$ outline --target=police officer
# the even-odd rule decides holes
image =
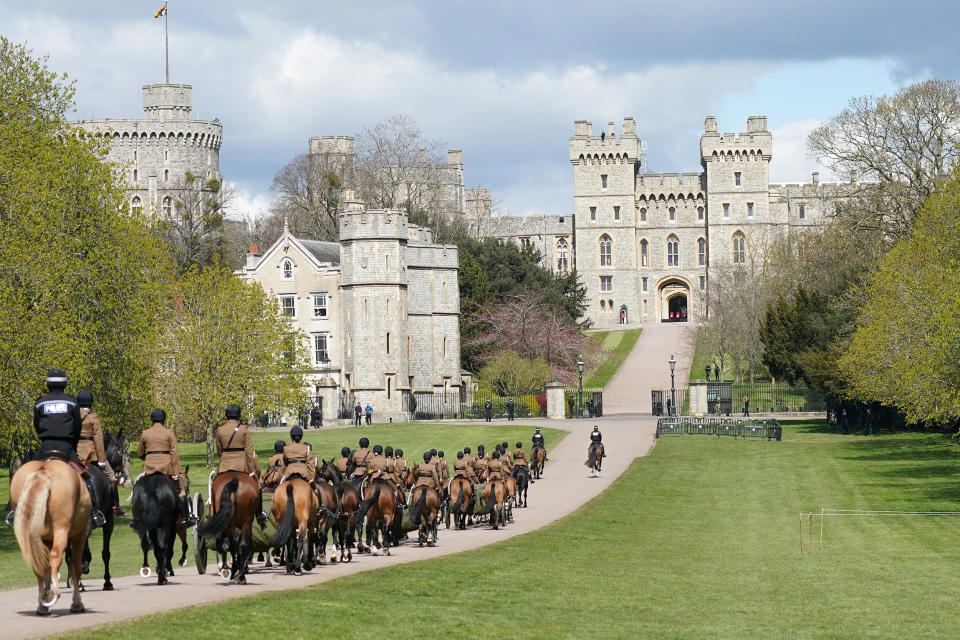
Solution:
[[[37,399],[34,406],[34,428],[42,444],[35,458],[41,460],[51,455],[63,458],[73,463],[87,486],[92,505],[91,520],[94,529],[106,523],[105,518],[99,508],[96,493],[93,489],[89,476],[77,454],[77,446],[82,429],[82,420],[76,400],[65,393],[67,377],[64,371],[57,368],[49,369],[46,379],[48,393]],[[13,524],[12,511],[7,520],[8,524]]]
[[[261,480],[261,486],[274,489],[279,485],[285,475],[284,452],[284,448],[287,444],[282,440],[277,440],[274,445],[274,455],[269,458],[267,465],[267,469]]]
[[[83,390],[78,393],[77,400],[82,421],[81,433],[77,447],[77,453],[80,460],[86,465],[95,462],[103,471],[111,485],[112,509],[115,516],[125,515],[119,504],[116,474],[109,463],[106,455],[100,416],[92,410],[93,394],[88,390]]]
[[[485,408],[485,417],[487,422],[490,422],[492,418],[492,401],[488,398],[485,402],[484,406]]]
[[[544,438],[539,427],[537,427],[532,437],[532,442],[533,446],[539,446],[545,449],[544,442]]]
[[[314,482],[315,474],[315,463],[310,445],[302,442],[303,430],[300,426],[293,426],[290,431],[290,436],[293,442],[285,446],[283,450],[283,460],[286,468],[284,478],[288,479],[294,476],[298,476],[310,483]]]
[[[360,449],[354,452],[351,458],[354,465],[354,470],[351,476],[353,478],[366,476],[367,472],[367,466],[371,453],[368,448],[369,446],[369,441],[366,437],[362,437],[359,441]]]
[[[590,435],[590,439],[592,443],[599,444],[601,445],[602,454],[605,458],[605,451],[602,444],[602,435],[595,424],[593,431]]]
[[[514,418],[514,400],[512,397],[508,399],[507,404],[508,420],[513,422]]]

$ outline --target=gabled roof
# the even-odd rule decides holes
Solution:
[[[298,239],[298,242],[306,249],[320,262],[335,265],[340,265],[340,242],[335,242]]]

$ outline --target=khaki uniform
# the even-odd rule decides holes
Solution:
[[[335,462],[335,466],[341,475],[346,476],[347,472],[348,458],[346,457],[339,457]]]
[[[137,456],[144,460],[143,471],[145,475],[156,473],[161,473],[168,476],[178,475],[180,471],[180,462],[178,453],[176,436],[172,430],[160,423],[154,423],[151,427],[143,431],[140,437]]]
[[[395,459],[394,464],[394,473],[397,479],[398,483],[402,483],[406,475],[409,471],[409,468],[405,459],[401,457]]]
[[[367,466],[369,477],[371,481],[385,479],[389,479],[390,475],[388,472],[388,459],[379,454],[373,454],[370,458]]]
[[[253,450],[251,440],[246,425],[235,419],[228,419],[225,423],[219,426],[215,433],[216,448],[221,461],[216,472],[221,473],[229,471],[234,471],[259,474],[260,470],[256,455]]]
[[[503,473],[508,474],[512,472],[512,465],[510,457],[507,452],[502,452],[499,459]]]
[[[282,480],[285,474],[285,466],[283,453],[277,453],[270,457],[267,464],[267,469],[264,475],[262,484],[265,486],[274,487],[278,486]]]
[[[312,483],[316,474],[315,461],[309,444],[301,442],[293,442],[285,446],[283,452],[283,459],[286,469],[284,477],[289,478],[295,474]]]
[[[82,421],[81,434],[76,448],[78,457],[85,465],[94,462],[107,462],[100,418],[97,413],[81,408]]]
[[[439,491],[440,487],[440,481],[436,467],[434,465],[427,463],[417,466],[417,478],[414,486],[429,486]]]
[[[485,457],[481,457],[477,456],[473,461],[474,465],[474,471],[479,481],[483,481],[484,473],[487,467],[487,461]]]
[[[468,465],[465,459],[458,459],[454,461],[454,471],[453,478],[460,477],[467,479],[472,484],[478,483],[478,481],[474,473],[472,465]]]
[[[489,473],[488,481],[498,480],[502,480],[502,468],[501,463],[499,458],[491,459],[487,465]]]
[[[434,462],[438,468],[438,474],[440,478],[441,483],[445,486],[447,482],[450,478],[450,475],[448,463],[445,458],[434,458]]]
[[[526,454],[522,448],[517,448],[513,453],[513,466],[528,466],[528,463],[526,459]]]
[[[352,477],[362,477],[366,475],[367,471],[367,466],[373,454],[366,448],[362,448],[354,452],[351,459],[355,465],[355,468]]]

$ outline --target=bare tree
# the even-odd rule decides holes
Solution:
[[[836,201],[826,211],[845,220],[851,227],[881,230],[892,240],[905,236],[925,200],[942,181],[948,169],[960,156],[960,85],[953,81],[927,80],[904,88],[892,96],[863,96],[852,99],[848,107],[812,132],[808,138],[808,148],[838,175],[852,178],[850,187],[833,193],[825,192],[825,198]]]
[[[171,189],[166,189],[161,197],[157,220],[159,227],[170,244],[179,269],[184,272],[192,266],[208,266],[220,256],[224,248],[223,234],[224,214],[232,195],[218,178],[204,178],[187,170]]]
[[[273,217],[286,219],[295,236],[318,240],[338,240],[337,216],[345,177],[348,171],[339,155],[335,157],[328,154],[299,154],[277,172],[270,187],[275,197],[270,209]]]

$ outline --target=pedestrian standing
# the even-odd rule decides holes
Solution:
[[[372,418],[373,410],[372,406],[368,403],[365,408],[365,412],[366,422],[367,426],[372,424]]]
[[[312,407],[310,415],[310,426],[314,428],[319,429],[322,425],[322,413],[319,404],[315,402]]]
[[[485,417],[487,422],[490,422],[492,418],[492,401],[488,398],[485,402]]]
[[[509,422],[514,420],[514,402],[513,398],[509,398],[507,402],[507,406],[508,418]]]
[[[842,430],[844,434],[849,434],[849,420],[846,408],[841,409],[841,424]]]
[[[743,398],[744,417],[749,417],[749,399],[748,395],[745,394]]]
[[[868,407],[866,410],[866,425],[864,431],[864,435],[872,435],[874,428],[874,413],[872,408]]]
[[[355,426],[361,426],[361,418],[363,411],[358,400],[354,408],[355,418],[354,422]]]

